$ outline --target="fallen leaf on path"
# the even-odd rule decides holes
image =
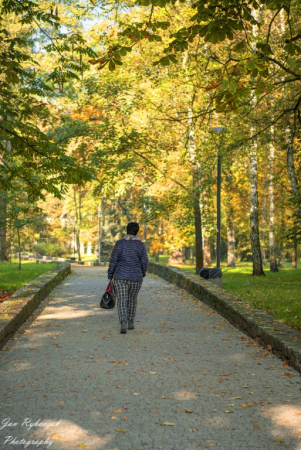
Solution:
[[[239,405],[242,407],[251,407],[252,405],[252,403],[246,403],[248,404],[243,403]]]
[[[116,431],[122,433],[126,433],[127,431],[128,430],[120,429],[116,429]]]
[[[185,412],[190,414],[194,412],[190,410],[185,408]]]
[[[229,410],[227,410],[223,412],[227,413],[233,413],[233,411]]]
[[[175,423],[174,423],[165,422],[161,423],[161,425],[166,426],[175,426]]]
[[[290,377],[294,377],[294,374],[287,372],[285,372],[284,375]]]

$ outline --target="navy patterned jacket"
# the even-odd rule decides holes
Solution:
[[[121,239],[116,242],[111,255],[108,271],[108,278],[136,281],[142,282],[144,277],[145,277],[148,266],[148,258],[145,244],[140,239],[135,236],[126,235],[126,237]]]

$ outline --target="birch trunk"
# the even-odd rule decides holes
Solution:
[[[0,262],[9,260],[7,249],[8,249],[7,228],[7,203],[6,192],[1,192],[0,197]],[[3,144],[9,154],[11,151],[11,145],[10,141],[4,141]]]
[[[233,213],[233,209],[231,206],[229,209],[227,220],[227,267],[235,267],[235,234],[234,230]]]
[[[284,205],[282,204],[281,210],[281,214],[280,233],[281,237],[280,242],[280,254],[279,258],[278,267],[283,268],[285,265],[285,250],[284,246],[285,226],[284,209]],[[281,198],[283,195],[283,191],[281,194]]]
[[[262,261],[264,267],[266,264],[266,251],[265,246],[266,236],[267,208],[267,192],[268,184],[267,171],[267,167],[265,167],[264,180],[263,204],[262,216],[261,235],[261,242],[263,243],[262,254]]]
[[[252,253],[253,261],[253,276],[258,276],[265,275],[263,270],[261,250],[260,243],[259,235],[259,231],[258,208],[259,210],[258,201],[257,176],[257,143],[258,142],[254,141],[251,146],[250,157],[250,167],[251,197],[250,224],[250,236]]]
[[[269,214],[269,249],[270,271],[273,272],[278,272],[278,269],[276,257],[275,241],[274,224],[274,211],[275,207],[274,198],[274,167],[275,151],[274,146],[272,141],[270,144],[270,153],[269,157],[270,163],[269,189],[269,205],[270,209]],[[274,134],[274,130],[271,126],[271,133],[272,139]]]
[[[300,201],[301,199],[300,188],[296,174],[295,165],[294,147],[292,143],[288,143],[287,156],[287,161],[288,171],[290,182],[292,193],[292,199],[296,209],[296,213],[298,224],[300,227],[301,225],[301,205]]]
[[[261,248],[260,244],[259,223],[259,216],[258,212],[259,208],[258,201],[257,174],[257,143],[256,139],[251,143],[250,156],[250,179],[251,187],[250,191],[251,197],[250,224],[250,236],[252,253],[253,261],[253,276],[258,276],[265,275],[263,270]],[[257,35],[257,29],[254,24],[252,28],[253,36],[256,37]],[[254,10],[252,12],[257,19],[258,11]],[[256,97],[250,100],[255,106]],[[251,134],[253,134],[254,130],[251,126]],[[252,44],[255,50],[256,48],[254,42]]]

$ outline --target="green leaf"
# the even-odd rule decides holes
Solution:
[[[247,63],[247,68],[250,70],[254,70],[256,66],[255,65],[253,61],[254,60],[248,60]]]
[[[109,69],[110,71],[114,71],[115,69],[115,63],[112,61],[114,60],[110,60],[109,65]]]
[[[289,43],[284,46],[284,49],[289,55],[294,56],[296,51],[295,49],[295,45],[293,43]]]

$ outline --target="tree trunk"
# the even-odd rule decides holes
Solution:
[[[80,228],[81,212],[81,208],[80,191],[79,194],[79,201],[77,205],[76,192],[74,188],[74,196],[75,212],[76,222],[75,227],[76,231],[75,236],[76,234],[76,245],[77,249],[78,259],[79,263],[81,261],[80,242]]]
[[[212,264],[211,253],[210,240],[208,236],[204,235],[204,267],[210,267]]]
[[[289,143],[288,145],[287,154],[287,159],[288,171],[292,192],[292,197],[293,203],[296,209],[296,214],[298,222],[299,228],[301,225],[301,204],[300,200],[301,196],[300,192],[300,188],[296,174],[294,156],[294,149],[293,144]]]
[[[259,237],[258,202],[257,175],[257,143],[255,140],[252,144],[250,154],[250,167],[251,197],[250,226],[250,236],[252,253],[253,261],[253,276],[258,276],[265,275],[263,270],[261,250]]]
[[[274,161],[275,151],[273,143],[271,141],[270,146],[270,168],[269,191],[269,204],[270,208],[269,219],[269,248],[270,270],[272,272],[279,272],[277,265],[275,245],[274,222],[274,210],[275,206],[274,201]],[[271,134],[273,139],[274,130],[272,126]]]
[[[285,250],[284,246],[285,226],[284,209],[284,205],[282,205],[281,212],[280,234],[281,238],[280,239],[280,254],[279,258],[278,267],[283,268],[285,265]],[[283,194],[283,192],[281,196],[282,198]]]
[[[185,247],[185,260],[191,260],[191,248],[189,247]]]
[[[264,177],[263,206],[262,215],[261,236],[261,241],[263,245],[262,252],[262,263],[264,267],[266,264],[266,251],[265,247],[266,237],[266,232],[267,212],[267,193],[268,183],[267,172],[267,168],[265,165],[264,173]]]
[[[7,242],[7,199],[6,192],[2,191],[0,194],[0,262],[3,261],[8,261],[9,259],[7,252],[8,247]],[[8,153],[12,152],[11,151],[11,145],[10,141],[4,141],[2,142]]]
[[[235,267],[235,234],[234,230],[233,213],[233,209],[234,208],[230,207],[228,212],[227,223],[227,240],[228,244],[227,249],[228,247],[227,256],[227,267]]]
[[[4,192],[0,194],[0,262],[8,260],[6,252],[6,239],[7,231],[6,220],[7,202],[5,193]]]
[[[196,256],[196,274],[199,274],[200,269],[203,267],[203,260],[202,237],[202,225],[201,218],[200,199],[199,178],[197,165],[195,164],[193,167],[193,183],[194,191],[193,204],[194,214],[195,234]]]
[[[188,113],[187,117],[188,123],[188,140],[186,141],[187,151],[191,164],[192,169],[193,199],[194,222],[195,230],[195,240],[196,262],[195,270],[197,275],[203,266],[202,230],[201,212],[200,203],[201,192],[200,189],[200,182],[199,167],[196,154],[195,135],[194,131],[195,121],[193,117],[193,106],[195,99],[195,90],[193,89],[188,105]],[[183,64],[183,68],[186,73],[185,78],[188,84],[189,82],[189,76],[187,71],[189,56],[188,51],[184,53]]]
[[[172,254],[169,259],[168,263],[171,264],[182,264],[184,259],[184,250],[185,249],[181,248],[173,251]]]
[[[21,269],[21,243],[20,234],[20,230],[21,229],[17,228],[17,232],[18,244],[18,248],[19,262],[18,269]]]
[[[297,269],[298,253],[298,245],[296,233],[294,234],[293,245],[292,262],[292,267],[296,269]]]

